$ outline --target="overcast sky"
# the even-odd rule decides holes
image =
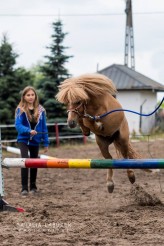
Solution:
[[[9,42],[13,44],[14,49],[19,55],[18,62],[19,66],[23,66],[28,68],[40,61],[44,61],[44,57],[48,51],[45,47],[51,44],[52,22],[56,21],[59,16],[63,23],[63,31],[68,33],[65,39],[64,45],[70,48],[66,50],[68,55],[73,55],[68,64],[66,65],[70,73],[74,76],[89,72],[96,72],[97,68],[102,69],[113,64],[124,64],[125,27],[126,20],[125,9],[125,0],[27,0],[0,0],[0,38],[2,39],[3,32],[8,34]],[[135,53],[135,70],[163,84],[164,84],[164,0],[132,0]]]

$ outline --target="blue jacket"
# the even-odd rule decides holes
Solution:
[[[40,105],[39,106],[39,116],[38,121],[36,125],[34,130],[35,130],[39,133],[33,136],[30,136],[31,127],[26,112],[21,112],[21,110],[19,107],[16,111],[15,126],[18,133],[17,140],[17,142],[23,142],[29,145],[38,146],[42,141],[45,148],[46,147],[49,145],[48,136],[48,130],[46,124],[46,117],[44,108]]]

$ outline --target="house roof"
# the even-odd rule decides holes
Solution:
[[[106,76],[111,79],[114,83],[118,91],[121,90],[153,90],[159,92],[163,92],[164,90],[164,85],[161,84],[147,77],[140,73],[135,71],[128,67],[123,65],[114,64],[112,65],[107,67],[97,72]]]

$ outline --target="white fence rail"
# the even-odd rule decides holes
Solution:
[[[81,138],[82,139],[84,144],[86,143],[87,139],[87,137],[81,134],[79,134],[80,132],[80,130],[78,134],[72,134],[70,131],[70,135],[64,135],[60,129],[61,126],[67,126],[67,123],[65,122],[61,123],[47,123],[47,128],[55,126],[54,127],[54,131],[49,132],[49,138],[50,142],[54,140],[56,141],[56,145],[59,146],[60,144],[60,140],[69,139],[77,139]],[[0,125],[0,129],[2,134],[3,134],[3,130],[5,129],[11,128],[15,129],[15,126],[10,124],[11,125]],[[1,142],[2,143],[14,143],[18,140],[16,138],[12,139],[3,139],[2,137]],[[16,133],[15,138],[17,134],[18,133]],[[69,133],[69,130],[68,131]]]

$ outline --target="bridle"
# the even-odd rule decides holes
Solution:
[[[86,113],[86,104],[82,102],[75,108],[72,108],[68,110],[67,109],[67,113],[72,112],[76,113],[80,118],[89,118],[91,120],[98,120],[101,118],[98,116],[92,116]],[[79,110],[82,105],[84,109],[83,112],[84,113],[81,113],[77,110]]]
[[[84,105],[82,101],[76,108],[72,108],[66,111],[68,112],[66,113],[73,112],[77,114],[78,114],[79,117],[84,118],[85,116],[85,114],[83,113],[81,113],[78,111],[81,107],[82,105],[84,108]]]

